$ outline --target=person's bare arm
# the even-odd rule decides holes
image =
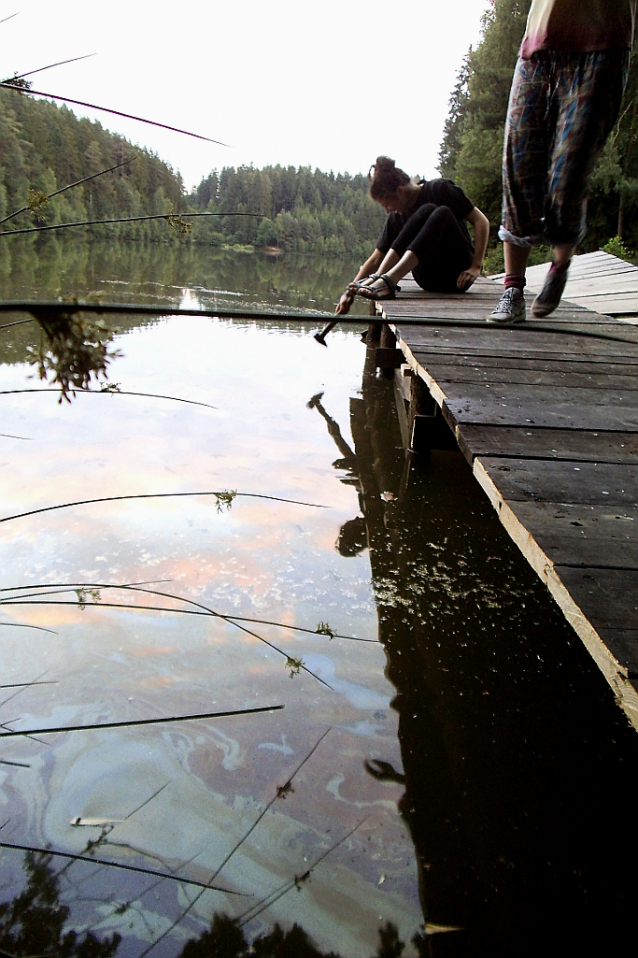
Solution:
[[[354,279],[355,282],[368,276],[374,273],[383,260],[384,255],[379,249],[375,249],[371,255],[360,268]],[[349,311],[354,299],[354,293],[348,288],[342,295],[336,309],[336,314],[345,314]]]
[[[489,237],[489,219],[475,206],[465,219],[473,226],[475,235],[474,242],[475,250],[472,263],[469,268],[461,273],[457,280],[457,287],[462,290],[466,290],[470,288],[480,274],[485,256]]]
[[[375,248],[372,254],[360,268],[355,278],[355,281],[362,279],[374,273],[381,263],[385,254],[381,252],[381,250]]]

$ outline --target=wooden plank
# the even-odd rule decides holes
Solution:
[[[532,534],[547,556],[557,565],[567,566],[632,570],[638,573],[638,538],[635,531],[638,526],[638,507],[615,509],[604,506],[582,505],[558,505],[552,502],[516,502],[508,500],[510,506],[517,517]]]
[[[556,355],[549,352],[539,355],[529,351],[519,351],[515,354],[510,354],[506,348],[498,348],[470,351],[468,347],[456,349],[452,346],[443,346],[434,350],[415,343],[407,347],[418,362],[424,366],[433,359],[438,363],[493,366],[502,364],[505,360],[513,368],[552,368],[556,370],[569,370],[576,372],[580,369],[587,369],[595,365],[625,374],[635,374],[638,360],[626,355],[621,357],[598,356],[592,353],[579,355]]]
[[[508,340],[503,335],[506,330],[497,330],[490,339],[490,333],[485,334],[482,329],[472,330],[471,336],[464,330],[449,329],[441,332],[437,342],[435,337],[429,335],[427,340],[419,330],[411,334],[409,346],[413,354],[437,351],[448,353],[457,352],[465,356],[480,356],[496,358],[526,360],[583,360],[587,362],[599,361],[638,365],[638,353],[632,343],[593,342],[575,338],[570,342],[555,337],[556,341],[544,340],[540,335],[526,339],[512,337]]]
[[[619,662],[628,669],[629,677],[633,680],[634,688],[638,688],[638,629],[599,627],[598,631],[602,640]]]
[[[542,359],[529,359],[521,360],[517,357],[512,357],[505,368],[500,359],[489,356],[474,355],[468,356],[453,350],[431,352],[424,352],[419,349],[416,353],[428,369],[436,367],[443,374],[448,369],[485,371],[495,376],[520,373],[556,375],[565,374],[569,376],[585,377],[589,375],[596,376],[602,375],[604,370],[611,369],[610,376],[638,382],[636,378],[636,364],[610,363],[603,359],[587,358],[575,361],[556,359],[550,356]]]
[[[589,406],[583,409],[571,404],[552,404],[540,402],[523,406],[496,401],[491,402],[465,399],[446,399],[444,411],[447,421],[454,425],[470,423],[475,424],[497,424],[515,426],[536,426],[575,430],[629,432],[636,432],[638,428],[638,410],[633,410],[608,406]]]
[[[638,314],[638,269],[634,266],[602,252],[598,254],[586,254],[573,259],[564,295],[565,299],[607,313]],[[527,269],[527,284],[530,291],[538,291],[543,285],[547,271],[546,264]]]
[[[588,597],[573,594],[570,585],[566,585],[559,574],[557,567],[548,558],[534,538],[516,516],[484,468],[482,459],[476,459],[473,465],[473,473],[496,510],[504,527],[540,578],[544,582],[568,621],[578,635],[612,689],[618,704],[624,711],[634,728],[638,731],[638,691],[627,679],[626,669],[620,667],[610,650],[603,642],[592,621],[596,606],[589,603],[586,611],[579,605]],[[631,616],[619,626],[617,622],[606,625],[611,628],[624,628],[638,624],[638,614],[629,610]],[[606,622],[598,621],[597,626],[602,628]],[[601,573],[597,570],[593,570],[594,578]],[[569,567],[565,567],[567,572],[574,572]],[[630,580],[627,584],[631,587],[635,585]],[[628,577],[632,573],[623,573]]]
[[[476,368],[471,365],[440,363],[434,359],[428,362],[428,371],[442,385],[450,383],[460,384],[479,383],[489,384],[492,388],[501,384],[541,386],[552,390],[559,387],[592,392],[608,389],[625,393],[638,392],[638,376],[607,374],[599,366],[569,372],[549,370],[493,366]],[[445,388],[446,393],[452,391]]]
[[[523,501],[546,502],[561,504],[595,505],[616,510],[638,508],[638,463],[615,464],[584,462],[575,464],[558,461],[481,457],[481,463],[497,485],[502,497],[509,502]]]
[[[635,463],[638,459],[638,433],[609,432],[591,432],[580,430],[545,429],[528,426],[519,427],[465,424],[462,429],[462,448],[470,462],[475,456],[501,458],[572,460],[576,463],[585,461],[600,462]]]
[[[449,380],[449,388],[445,390],[449,397],[482,402],[515,403],[520,406],[549,402],[564,407],[576,405],[583,409],[593,406],[608,405],[638,412],[638,390],[634,389],[615,390],[610,388],[606,389],[602,384],[597,388],[584,388],[571,385],[553,385],[550,390],[544,383],[493,382],[461,382]]]
[[[555,354],[559,352],[574,353],[586,350],[590,353],[607,355],[614,351],[638,358],[638,327],[612,320],[607,324],[597,323],[588,325],[575,322],[568,324],[526,323],[514,326],[501,327],[479,321],[465,327],[438,325],[436,320],[444,317],[432,317],[428,325],[410,325],[409,318],[397,316],[391,319],[398,324],[402,335],[410,345],[439,348],[449,345],[465,347],[463,351],[506,347],[511,350],[526,349],[542,349]]]
[[[607,629],[624,630],[629,622],[635,622],[638,618],[638,572],[628,571],[575,569],[558,565],[555,570],[584,613],[592,623],[596,629]]]

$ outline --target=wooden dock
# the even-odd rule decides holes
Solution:
[[[619,317],[636,317],[638,313],[638,269],[631,264],[599,250],[595,252],[574,257],[570,269],[564,297],[567,301],[607,315]],[[535,293],[541,290],[548,267],[544,264],[529,268],[527,272],[527,286],[530,291]],[[499,277],[493,277],[497,282]]]
[[[638,726],[638,327],[566,302],[551,317],[504,329],[484,322],[503,290],[498,283],[482,278],[467,294],[443,296],[424,293],[411,280],[403,281],[399,298],[377,305],[377,312],[390,324],[379,352],[379,365],[396,367],[395,376],[408,418],[411,440],[436,435],[435,423],[443,417],[508,532],[548,588],[600,668],[634,727]],[[403,355],[393,352],[392,332]]]

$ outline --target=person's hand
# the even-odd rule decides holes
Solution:
[[[354,294],[349,287],[342,295],[335,311],[336,314],[344,315],[348,313],[354,300]]]
[[[480,274],[480,268],[471,266],[471,267],[461,273],[457,280],[457,288],[462,291],[468,290],[474,283]]]

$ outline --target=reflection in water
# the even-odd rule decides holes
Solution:
[[[83,934],[64,929],[71,909],[61,904],[59,888],[62,872],[55,872],[49,854],[28,852],[24,860],[25,888],[13,901],[0,905],[0,954],[7,956],[50,956],[54,958],[111,958],[117,954],[122,939],[117,933],[101,941],[90,931]],[[242,927],[243,922],[223,914],[215,914],[209,931],[186,943],[178,958],[246,958],[250,955],[266,958],[341,958],[333,949],[328,954],[317,949],[305,931],[296,924],[286,931],[276,923],[272,930],[251,940],[245,936]],[[390,958],[401,954],[405,946],[400,940],[395,926],[389,923],[379,929],[380,944],[374,958]],[[414,944],[419,947],[419,954],[426,954],[421,950],[422,936],[416,936]],[[126,902],[119,910],[123,915],[133,906]],[[301,875],[295,882],[299,887],[307,877]]]
[[[610,941],[620,945],[631,930],[630,904],[636,884],[621,865],[628,849],[616,847],[610,835],[631,831],[636,740],[588,656],[551,602],[547,592],[519,556],[480,494],[460,453],[432,452],[427,462],[417,464],[403,453],[391,382],[376,376],[369,349],[361,397],[350,401],[350,423],[356,453],[345,452],[338,427],[312,397],[345,459],[335,464],[359,479],[361,516],[344,523],[337,544],[343,555],[356,555],[367,541],[379,616],[380,639],[387,653],[387,675],[398,691],[391,705],[398,711],[403,774],[381,756],[365,763],[368,772],[378,780],[405,783],[405,793],[398,804],[415,843],[424,918],[451,932],[427,937],[429,956],[557,955],[607,953]]]
[[[589,954],[598,937],[616,945],[631,918],[632,886],[622,865],[632,853],[635,740],[586,655],[510,543],[458,453],[434,451],[425,464],[405,460],[390,383],[375,376],[370,349],[361,384],[362,345],[354,335],[337,330],[334,349],[318,351],[308,334],[292,325],[225,323],[199,318],[128,324],[114,372],[121,390],[59,406],[54,393],[8,393],[24,387],[25,326],[3,333],[3,478],[0,517],[22,516],[0,524],[0,635],[5,689],[0,718],[5,736],[0,756],[0,949],[11,955],[127,956],[328,955],[362,958]],[[219,271],[171,247],[150,258],[139,248],[117,262],[94,247],[96,265],[80,243],[67,271],[102,288],[132,272],[136,296],[187,295],[197,302],[241,286]],[[16,266],[8,280],[32,292],[39,272],[63,288],[58,249],[47,246],[39,259]],[[78,729],[29,737],[28,730]],[[246,256],[255,272],[272,266]],[[209,285],[187,285],[196,274]]]
[[[30,442],[12,440],[0,506],[1,628],[3,663],[9,681],[24,683],[19,695],[1,706],[4,728],[23,734],[3,738],[0,792],[7,822],[0,837],[0,901],[16,897],[25,850],[49,850],[68,927],[107,942],[119,935],[118,955],[176,957],[219,916],[227,915],[247,942],[297,947],[302,928],[319,954],[372,955],[378,947],[378,929],[409,944],[421,921],[411,844],[397,809],[400,785],[372,780],[363,767],[373,740],[399,764],[396,730],[377,632],[367,558],[343,559],[334,548],[335,537],[356,503],[356,490],[334,480],[324,423],[305,404],[330,379],[331,400],[346,415],[364,350],[355,337],[340,333],[340,349],[306,369],[311,338],[301,330],[202,319],[167,319],[117,338],[125,355],[114,364],[121,391],[99,398],[79,393],[71,406],[59,406],[52,392],[4,394],[5,433],[30,437]],[[4,386],[22,387],[26,370],[14,362],[3,367]],[[7,354],[15,361],[17,333],[2,340]],[[196,721],[185,716],[230,712],[243,713]],[[61,731],[27,737],[30,729]],[[39,673],[56,685],[35,685]]]
[[[317,256],[299,257],[266,255],[262,252],[243,253],[182,243],[168,245],[118,242],[52,236],[45,239],[12,238],[0,245],[0,279],[4,299],[98,297],[108,302],[164,303],[171,302],[175,305],[244,305],[277,306],[331,311],[351,277],[354,264],[343,259]]]
[[[55,956],[59,958],[110,958],[116,954],[121,939],[118,933],[100,941],[91,931],[81,934],[67,928],[70,909],[60,902],[59,886],[62,873],[55,873],[51,863],[51,857],[44,853],[26,853],[24,860],[25,886],[18,896],[9,902],[0,904],[0,953],[9,956]]]

